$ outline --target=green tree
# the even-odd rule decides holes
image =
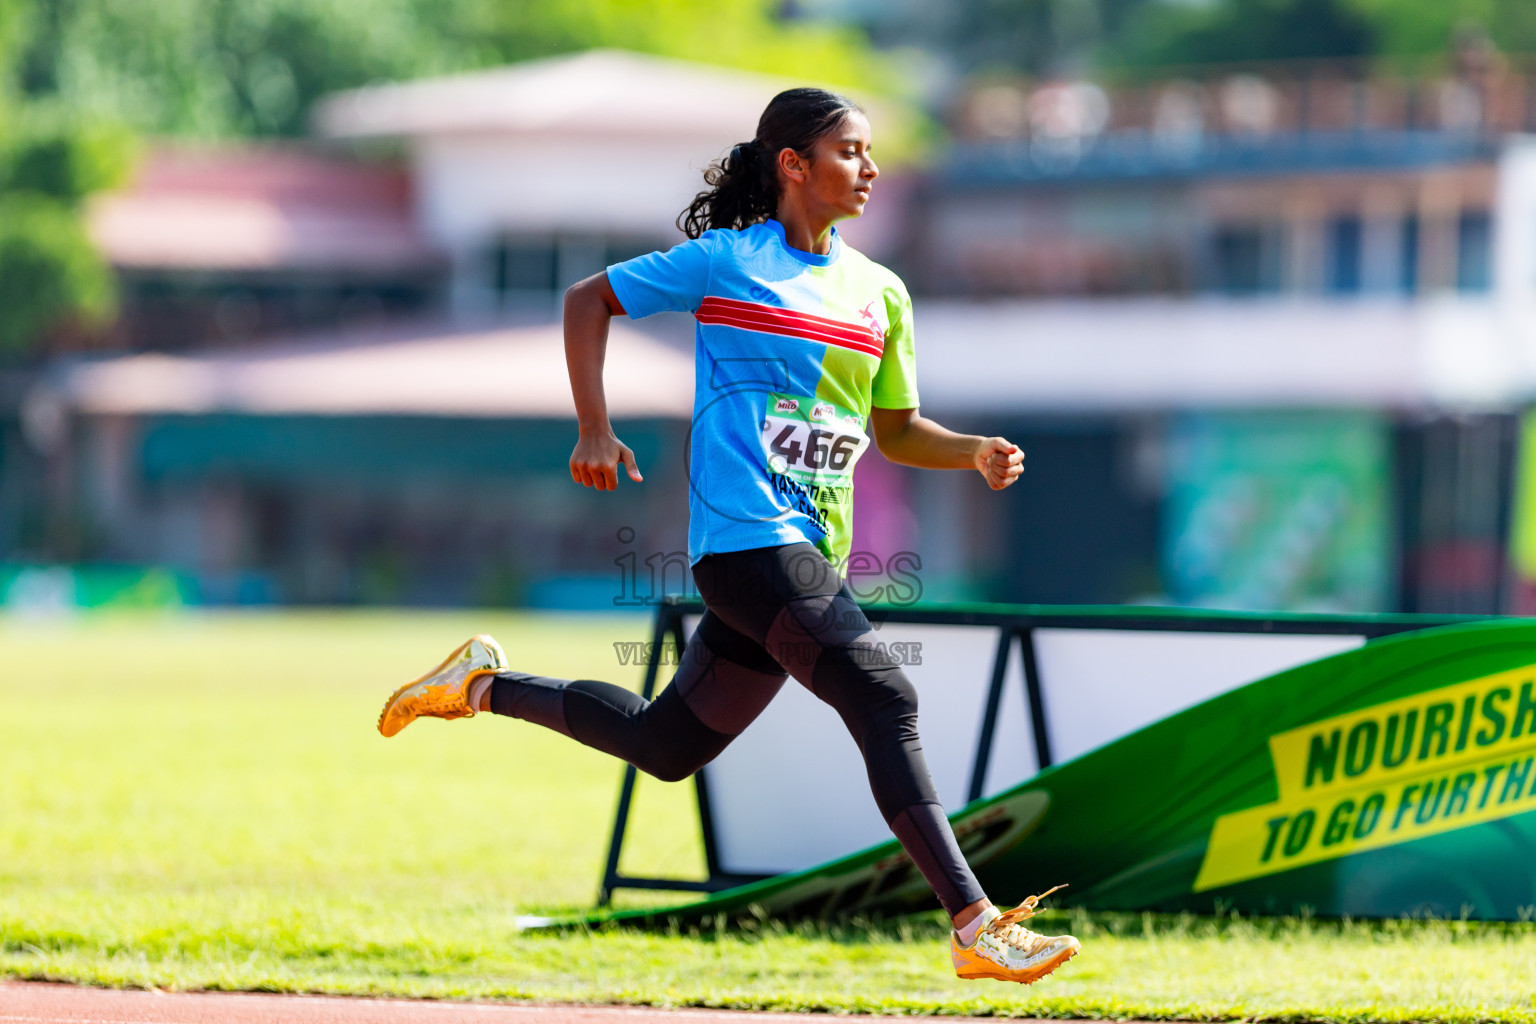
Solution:
[[[873,37],[888,44],[920,47],[942,53],[959,70],[966,73],[1023,73],[1041,75],[1081,73],[1095,51],[1113,37],[1147,0],[948,0],[944,3],[907,4],[908,16],[896,19],[889,13],[870,14],[869,28]]]
[[[1444,59],[1463,32],[1485,33],[1495,46],[1509,53],[1536,54],[1536,3],[1531,0],[1218,0],[1197,4],[1182,0],[1147,0],[1100,55],[1105,67],[1148,70],[1174,65],[1315,58],[1359,57],[1417,61]]]
[[[1369,56],[1377,46],[1377,33],[1371,21],[1355,9],[1350,0],[1225,0],[1199,5],[1161,0],[1143,5],[1103,56],[1105,64],[1115,68],[1143,69],[1194,64]]]
[[[92,193],[119,183],[130,161],[132,139],[122,130],[84,122],[52,103],[27,102],[19,96],[16,58],[29,25],[14,3],[0,1],[0,361],[24,359],[52,330],[70,323],[86,326],[102,322],[111,312],[114,297],[112,275],[86,233],[81,210],[83,201]]]
[[[303,129],[306,104],[316,95],[347,85],[431,71],[435,39],[420,23],[421,0],[154,0],[11,0],[26,6],[32,29],[20,55],[20,85],[28,96],[57,99],[72,110],[123,121],[145,131],[201,136],[295,134]]]
[[[1377,41],[1376,53],[1397,58],[1437,57],[1447,52],[1459,34],[1468,30],[1486,32],[1495,46],[1506,52],[1530,55],[1536,54],[1536,3],[1531,0],[1348,0],[1349,5],[1371,24]]]
[[[447,0],[453,10],[439,22],[443,32],[478,63],[493,64],[597,47],[616,47],[847,86],[892,85],[859,33],[847,29],[784,21],[775,13],[781,5],[770,0],[561,0],[544,3],[506,3],[501,0]]]
[[[37,193],[0,193],[0,359],[11,361],[28,353],[53,329],[68,321],[98,323],[111,311],[113,295],[111,276],[86,234],[77,210]]]
[[[315,99],[329,92],[379,81],[476,68],[601,46],[613,46],[857,86],[885,83],[878,62],[854,32],[783,23],[768,0],[327,0],[0,0],[19,7],[31,28],[20,54],[20,86],[30,96],[55,98],[74,110],[124,121],[144,131],[188,136],[299,135],[306,131],[308,109]]]

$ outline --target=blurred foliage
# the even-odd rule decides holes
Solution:
[[[1116,68],[1152,68],[1173,65],[1363,56],[1372,52],[1375,44],[1374,26],[1354,8],[1350,0],[1226,0],[1202,5],[1165,0],[1145,4],[1106,53],[1106,63]]]
[[[1536,3],[1531,0],[1206,0],[1146,0],[1099,52],[1102,65],[1110,69],[1154,69],[1172,65],[1346,57],[1381,58],[1418,62],[1443,60],[1463,40],[1485,38],[1507,53],[1536,54]]]
[[[1090,53],[1106,40],[1116,38],[1147,0],[954,0],[941,8],[937,6],[906,22],[904,43],[927,47],[940,46],[963,72],[1022,71],[1033,74],[1057,74],[1078,72]]]
[[[55,98],[73,110],[122,121],[145,131],[200,137],[303,134],[310,103],[330,91],[377,82],[482,67],[601,46],[612,46],[693,60],[709,60],[854,88],[890,85],[881,63],[853,31],[782,23],[771,0],[547,0],[514,3],[487,0],[0,0],[18,11],[27,36],[17,55],[20,87],[27,96]]]
[[[802,9],[823,18],[858,25],[881,47],[915,47],[940,56],[953,71],[963,74],[1076,75],[1093,72],[1147,72],[1185,65],[1346,57],[1387,58],[1400,63],[1443,62],[1461,41],[1483,37],[1505,52],[1536,55],[1536,0],[948,0],[943,5],[919,0],[795,0]]]
[[[447,34],[476,49],[475,63],[493,64],[594,47],[614,47],[792,77],[848,88],[894,87],[896,83],[856,31],[780,20],[777,13],[781,5],[773,0],[557,0],[538,3],[506,3],[499,0],[445,0],[455,10]]]
[[[133,136],[123,127],[106,123],[83,122],[64,112],[33,106],[14,119],[8,132],[0,133],[0,191],[34,193],[74,206],[91,194],[122,184],[136,144]]]
[[[55,198],[35,192],[0,193],[0,359],[9,359],[26,352],[63,320],[100,321],[112,308],[112,277],[92,245],[77,210]]]
[[[82,214],[83,202],[92,193],[120,184],[132,162],[133,138],[124,128],[81,116],[52,102],[29,99],[20,85],[20,70],[28,33],[34,26],[21,0],[0,0],[0,361],[9,362],[25,357],[55,330],[65,326],[88,327],[102,323],[114,307],[114,279],[87,234]]]
[[[307,101],[327,91],[382,78],[403,77],[440,69],[440,43],[422,21],[424,12],[441,7],[416,0],[352,0],[324,3],[292,0],[10,0],[25,7],[29,31],[18,56],[20,89],[28,96],[52,98],[79,112],[117,119],[145,131],[204,136],[301,132]]]
[[[1348,0],[1349,5],[1372,24],[1375,41],[1374,52],[1383,56],[1403,58],[1434,57],[1444,54],[1459,37],[1484,33],[1498,49],[1508,53],[1536,55],[1536,3],[1531,0]]]

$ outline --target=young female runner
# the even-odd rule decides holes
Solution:
[[[919,740],[915,689],[883,649],[840,575],[849,552],[853,468],[867,444],[866,420],[883,455],[898,463],[934,469],[975,469],[997,490],[1016,482],[1024,455],[1004,438],[957,435],[918,414],[911,302],[900,279],[844,244],[832,224],[861,214],[877,175],[866,115],[845,97],[802,87],[776,95],[762,115],[755,136],[705,173],[707,186],[678,220],[689,242],[618,264],[568,289],[564,313],[566,352],[580,430],[570,467],[574,481],[601,490],[615,490],[619,465],[637,484],[642,478],[632,451],[616,437],[607,414],[601,370],[610,318],[646,316],[665,310],[692,312],[698,322],[695,408],[690,440],[690,554],[694,579],[707,608],[668,687],[651,703],[610,683],[548,678],[513,671],[489,636],[470,639],[432,672],[396,690],[380,715],[379,731],[390,737],[419,716],[458,718],[485,711],[538,723],[621,758],[664,781],[683,780],[715,757],[755,719],[791,675],[839,713],[861,750],[878,808],[953,920],[951,958],[960,977],[1034,982],[1077,953],[1077,938],[1039,935],[1019,924],[1034,913],[1040,896],[1002,913],[987,899],[961,854],[932,784]]]

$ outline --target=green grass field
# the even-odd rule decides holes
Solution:
[[[645,638],[646,619],[395,613],[241,615],[104,617],[61,623],[0,620],[0,975],[112,985],[920,1013],[1214,1019],[1536,1022],[1536,925],[1436,922],[1343,923],[1053,914],[1044,925],[1074,928],[1086,941],[1083,955],[1034,988],[957,981],[949,972],[938,913],[889,922],[675,934],[615,931],[520,934],[517,915],[583,909],[593,901],[619,781],[618,763],[534,727],[499,719],[420,723],[388,742],[373,727],[385,695],[477,628],[494,631],[517,664],[548,673],[636,683],[639,670],[618,665],[612,642]],[[703,866],[690,786],[642,781],[625,867],[629,872],[699,875]]]

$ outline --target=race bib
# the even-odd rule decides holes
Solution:
[[[854,465],[868,444],[861,417],[824,400],[806,397],[774,394],[769,397],[762,423],[762,440],[769,470],[813,487],[813,495],[824,489],[840,491],[850,487]]]

